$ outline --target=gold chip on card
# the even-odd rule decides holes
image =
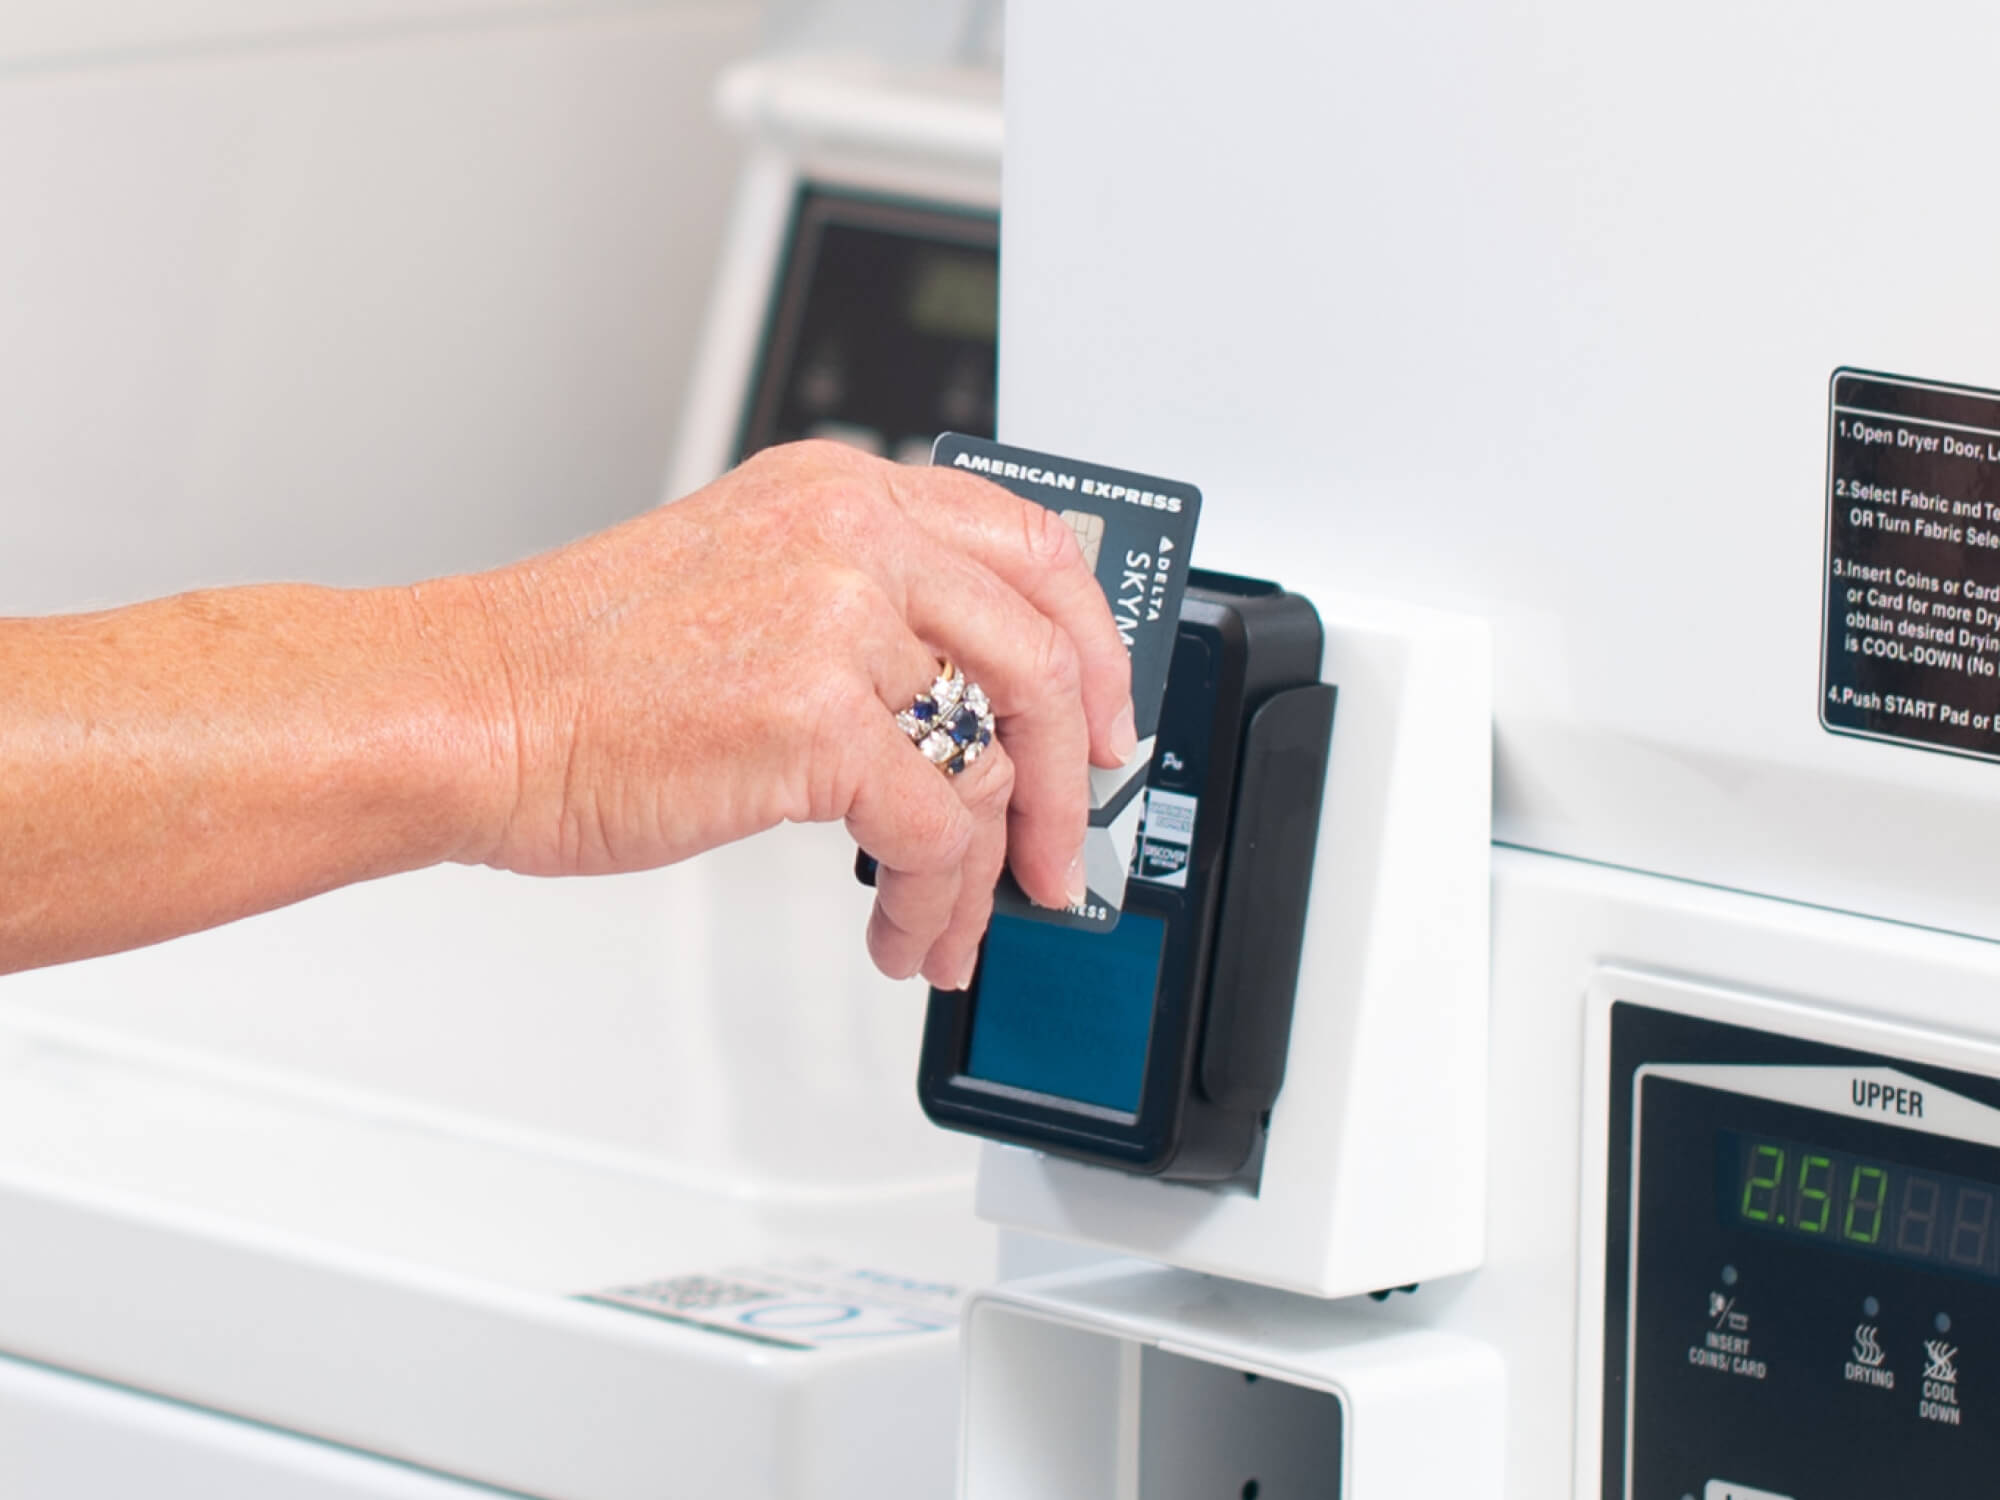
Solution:
[[[1070,528],[1078,543],[1088,568],[1094,573],[1097,567],[1105,526],[1104,516],[1077,510],[1063,510],[1060,515]]]

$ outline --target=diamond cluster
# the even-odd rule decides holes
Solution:
[[[990,703],[980,686],[965,679],[950,662],[945,662],[927,694],[920,694],[909,707],[895,715],[899,728],[916,743],[926,758],[949,774],[957,775],[976,762],[993,741],[994,719]]]

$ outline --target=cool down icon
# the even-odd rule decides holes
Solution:
[[[1958,1404],[1956,1358],[1959,1350],[1939,1339],[1925,1341],[1925,1363],[1922,1396],[1919,1405],[1920,1417],[1948,1425],[1958,1425],[1961,1419],[1961,1411]]]

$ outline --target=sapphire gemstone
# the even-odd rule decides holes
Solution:
[[[978,738],[981,726],[979,715],[968,707],[963,707],[953,717],[948,727],[948,732],[954,743],[963,746]]]

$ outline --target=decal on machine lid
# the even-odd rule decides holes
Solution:
[[[848,1266],[813,1257],[798,1260],[730,1268],[709,1273],[683,1274],[582,1295],[584,1300],[758,1342],[801,1351],[953,1331],[958,1326],[964,1291],[955,1285],[864,1267]]]
[[[1988,759],[2000,758],[2000,392],[1843,369],[1832,377],[1829,416],[1828,510],[1820,715],[1827,730]]]

